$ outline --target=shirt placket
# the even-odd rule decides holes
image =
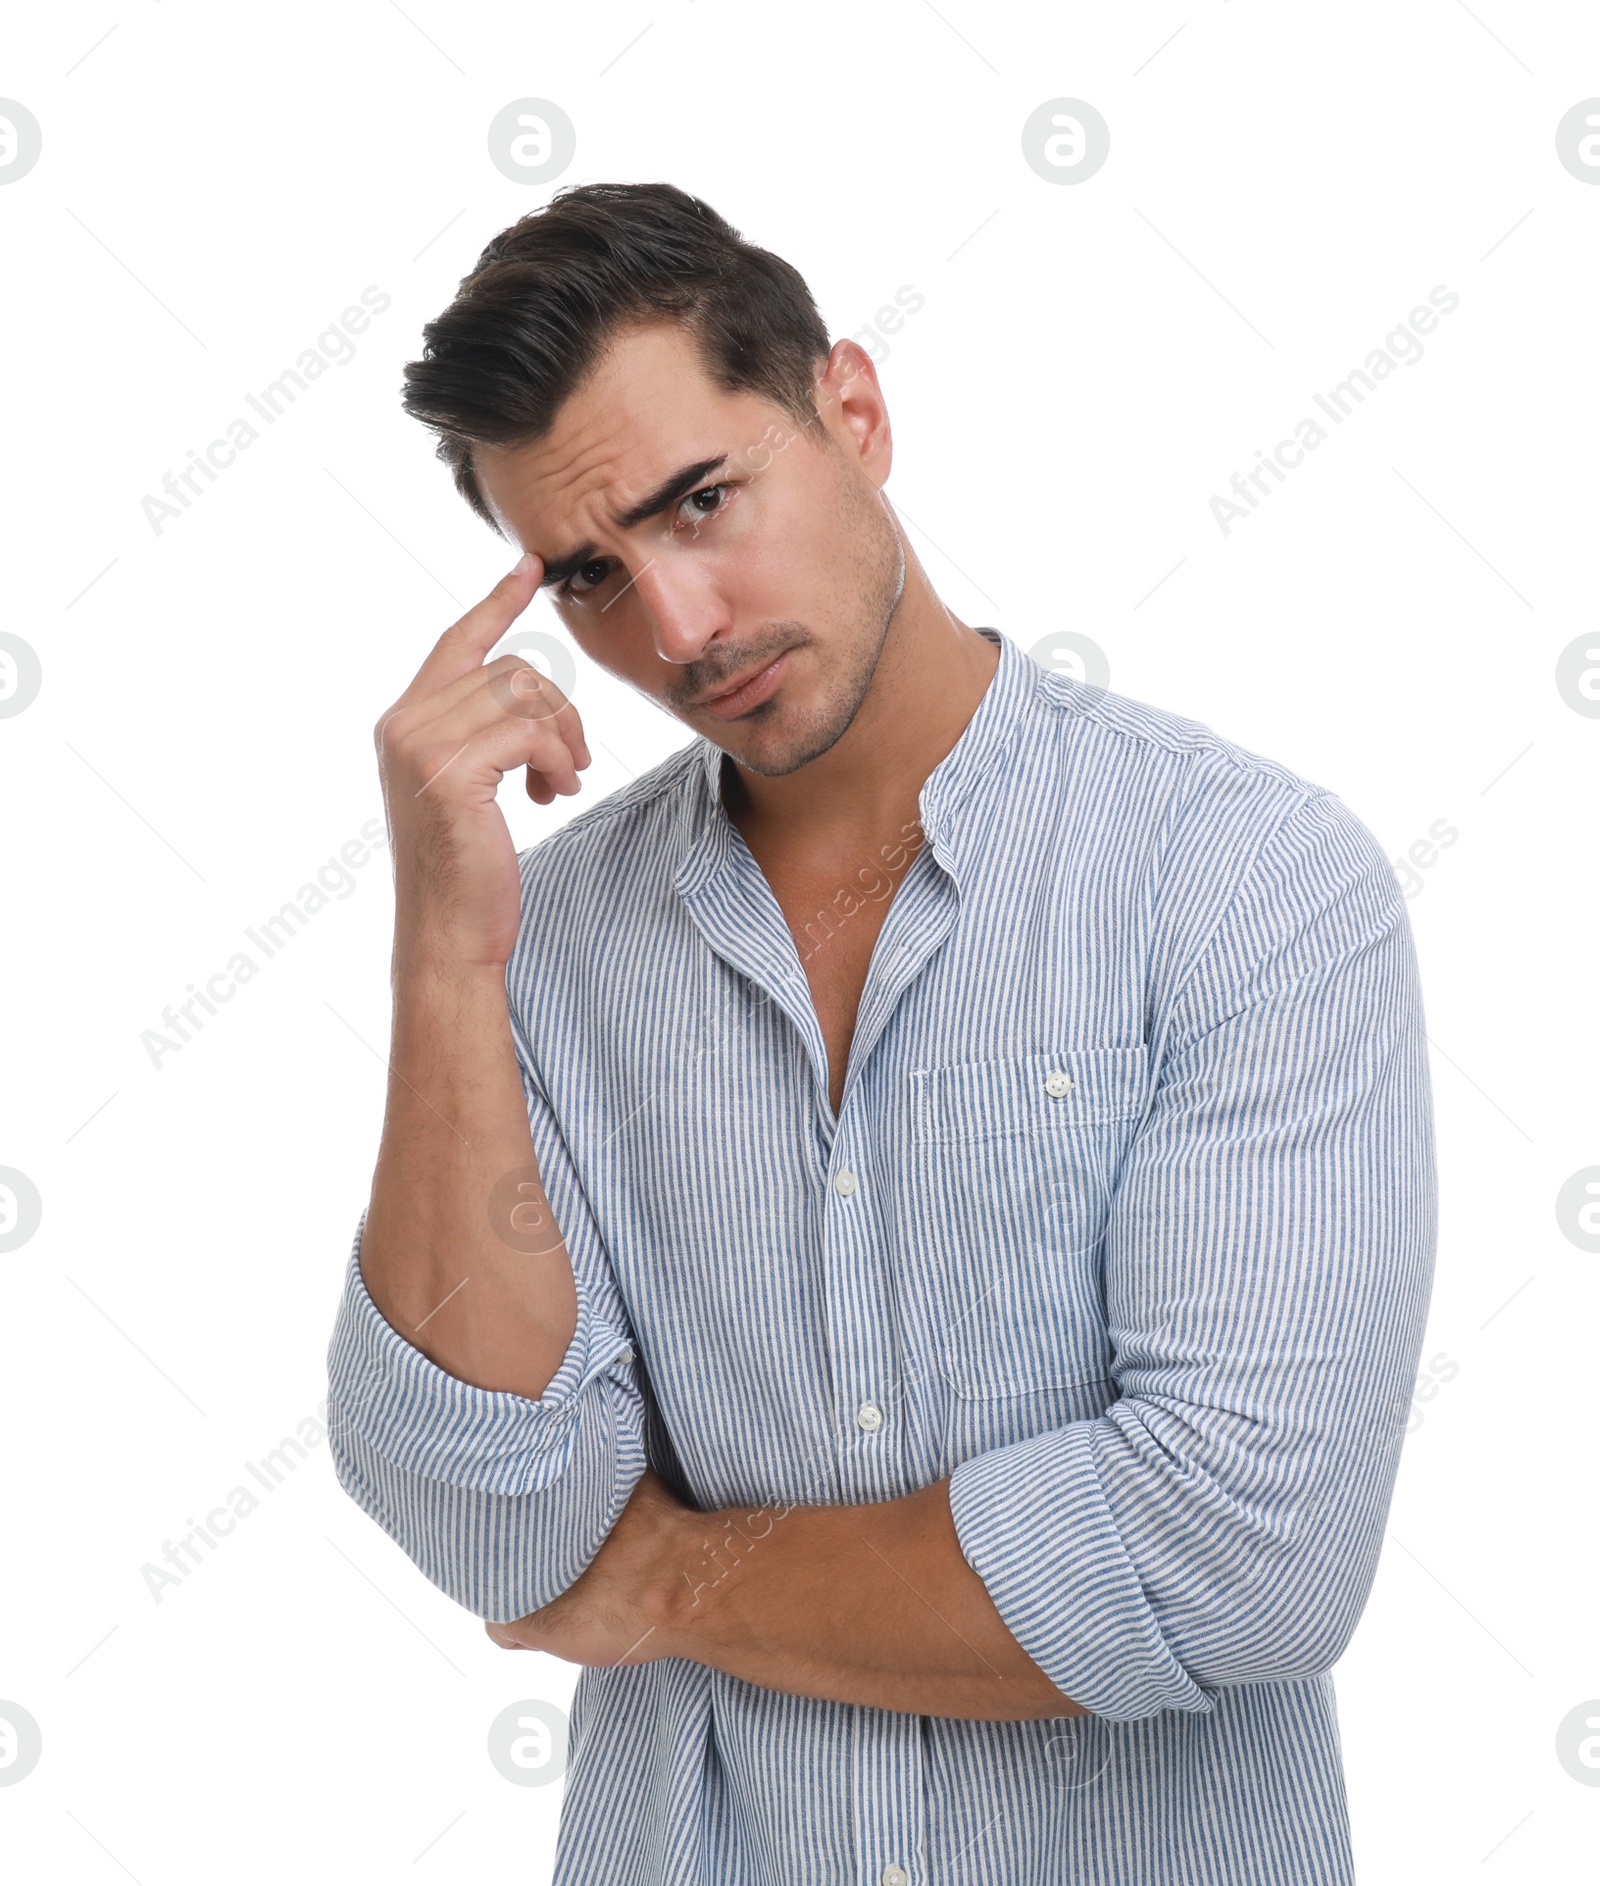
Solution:
[[[949,932],[957,914],[955,884],[928,858],[907,874],[885,919],[861,996],[838,1121],[829,1149],[824,1224],[824,1255],[836,1432],[844,1436],[837,1470],[847,1498],[861,1504],[896,1497],[906,1491],[905,1401],[896,1382],[904,1341],[889,1273],[888,1244],[872,1139],[873,1126],[899,1114],[872,1076],[871,1057],[899,1002]],[[861,1886],[923,1886],[927,1879],[922,1718],[911,1714],[859,1706],[853,1746],[857,1878]],[[887,1569],[863,1546],[862,1581],[879,1584]]]
[[[897,1497],[907,1491],[906,1405],[901,1383],[904,1331],[893,1278],[883,1188],[893,1149],[875,1153],[875,1136],[900,1113],[870,1062],[897,1004],[955,921],[955,887],[929,860],[920,860],[901,885],[878,938],[860,1000],[836,1127],[827,1112],[825,1080],[817,1081],[819,1117],[827,1144],[822,1255],[833,1400],[833,1431],[839,1438],[837,1470],[844,1499],[862,1503]]]
[[[823,1222],[835,1432],[842,1436],[835,1471],[846,1503],[870,1503],[903,1493],[903,1427],[900,1401],[879,1384],[890,1384],[896,1343],[883,1260],[882,1228],[864,1124],[867,1113],[859,1088],[843,1105],[828,1164]],[[919,1886],[927,1879],[921,1717],[858,1705],[851,1747],[857,1878],[859,1886]],[[852,1569],[865,1586],[879,1587],[889,1568],[864,1543]]]
[[[926,1848],[921,1716],[859,1706],[853,1740],[857,1886],[928,1886]]]

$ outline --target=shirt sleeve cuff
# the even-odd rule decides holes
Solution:
[[[585,1389],[609,1371],[626,1383],[633,1355],[631,1339],[595,1313],[582,1277],[576,1277],[577,1315],[575,1332],[555,1374],[539,1399],[476,1387],[446,1373],[394,1329],[370,1298],[359,1266],[366,1216],[363,1212],[353,1245],[328,1356],[331,1415],[357,1432],[377,1454],[399,1468],[472,1491],[516,1495],[542,1490],[561,1476],[568,1464],[586,1404]]]
[[[1095,1714],[1114,1720],[1134,1720],[1171,1708],[1210,1715],[1217,1692],[1196,1683],[1167,1647],[1101,1489],[1092,1451],[1095,1422],[1078,1422],[966,1459],[953,1470],[949,1486],[950,1507],[962,1554],[983,1582],[1008,1629],[1059,1690]]]

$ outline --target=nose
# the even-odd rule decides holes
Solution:
[[[662,660],[683,666],[700,658],[709,643],[731,628],[732,615],[705,572],[692,569],[688,559],[674,559],[669,553],[649,561],[635,576],[634,587],[649,620],[657,654]]]

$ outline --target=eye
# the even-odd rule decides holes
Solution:
[[[596,559],[584,565],[572,576],[559,585],[558,593],[563,597],[582,596],[599,587],[608,572],[607,559]],[[575,582],[589,572],[602,572],[586,585],[575,587]]]
[[[734,489],[730,480],[697,489],[680,500],[677,508],[681,521],[690,525],[690,535],[696,534],[699,525],[716,517],[727,507],[723,494]],[[610,574],[610,559],[593,559],[558,586],[557,593],[564,598],[577,598],[585,596],[602,586]],[[714,508],[701,508],[698,501],[713,496],[718,499]],[[696,507],[686,516],[682,515],[685,506]]]
[[[727,506],[719,495],[732,489],[731,483],[725,482],[703,487],[687,495],[680,503],[679,510],[686,505],[695,505],[699,499],[717,495],[720,499],[714,509],[696,509],[685,521],[695,524],[718,515]]]

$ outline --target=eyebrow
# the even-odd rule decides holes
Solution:
[[[679,501],[700,485],[709,474],[723,468],[730,455],[725,451],[719,455],[700,460],[679,469],[643,499],[620,514],[614,514],[612,521],[619,530],[628,531]],[[570,553],[548,560],[540,584],[541,590],[558,585],[602,554],[592,542],[586,542]]]

